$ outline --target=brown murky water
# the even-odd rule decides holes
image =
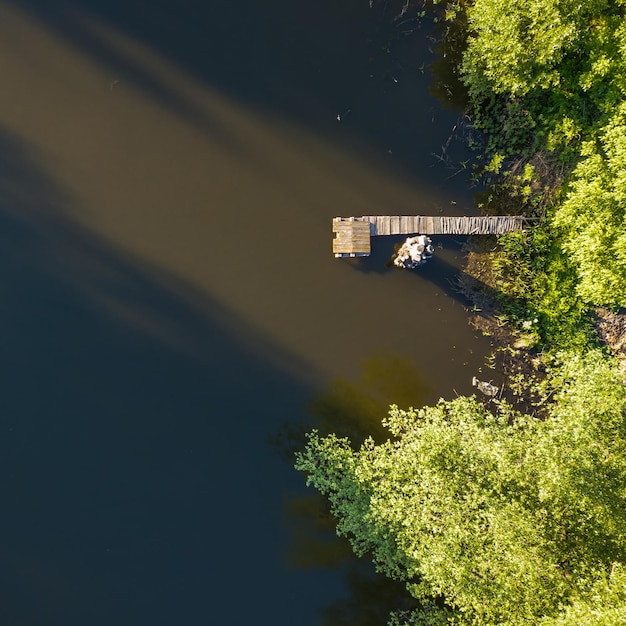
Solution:
[[[418,273],[386,269],[394,240],[376,240],[373,257],[359,262],[336,260],[331,256],[331,219],[334,215],[461,213],[472,205],[466,179],[436,160],[457,118],[427,94],[431,78],[422,66],[430,61],[426,31],[412,38],[402,62],[384,51],[368,2],[263,3],[187,0],[69,1],[1,0],[0,5],[0,233],[4,441],[0,442],[5,510],[0,568],[7,624],[320,624],[318,610],[342,592],[340,575],[321,570],[292,570],[298,555],[286,555],[289,522],[281,510],[286,493],[300,493],[300,479],[266,443],[286,421],[302,419],[312,396],[354,407],[362,390],[374,403],[356,414],[369,416],[391,401],[414,405],[466,392],[490,345],[468,329],[465,312],[450,283],[459,263],[458,242],[442,241],[435,260]]]

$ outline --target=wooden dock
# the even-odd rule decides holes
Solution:
[[[527,226],[527,219],[522,216],[402,216],[363,216],[350,218],[334,217],[333,222],[333,252],[336,258],[347,257],[368,256],[371,252],[370,236],[395,235],[403,234],[410,235],[422,234],[427,235],[455,235],[500,234],[521,230]]]
[[[363,218],[333,218],[333,252],[336,257],[348,257],[369,256],[371,249],[371,223]]]

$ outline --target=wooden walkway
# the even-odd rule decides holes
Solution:
[[[500,234],[521,230],[527,226],[527,219],[521,216],[477,216],[473,217],[423,216],[364,216],[351,218],[334,217],[333,222],[333,254],[337,257],[369,256],[371,251],[370,236],[407,234],[442,235]]]

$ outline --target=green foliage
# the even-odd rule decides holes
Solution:
[[[579,38],[579,25],[570,6],[571,2],[551,0],[479,0],[468,11],[469,26],[474,35],[469,41],[462,69],[471,92],[475,94],[481,92],[506,93],[516,96],[524,95],[534,88],[548,89],[559,85],[560,77],[557,66],[566,52]]]
[[[506,194],[509,208],[546,217],[539,231],[524,235],[524,248],[514,236],[501,239],[502,248],[494,255],[494,270],[505,316],[519,324],[537,317],[540,343],[545,347],[584,347],[593,343],[588,309],[596,304],[614,308],[626,306],[626,91],[626,2],[622,0],[475,0],[464,5],[468,28],[467,45],[459,70],[470,93],[474,125],[485,133],[484,175],[497,186],[492,196]],[[519,172],[519,163],[542,164],[532,172]]]
[[[618,77],[624,46],[623,2],[608,0],[475,0],[466,11],[471,35],[461,69],[472,94],[491,93],[524,96],[533,91],[558,90],[564,95],[578,87],[605,102],[608,87],[623,88],[623,80]]]
[[[586,132],[596,124],[601,122],[626,95],[626,26],[623,1],[613,0],[476,0],[467,7],[468,39],[460,70],[472,101],[475,125],[488,134],[488,151],[504,151],[508,155],[546,149],[560,153],[567,162],[576,160],[579,146]]]
[[[577,158],[579,146],[583,131],[582,120],[574,118],[569,110],[565,110],[554,116],[554,121],[546,120],[545,144],[547,149],[551,152],[556,153],[561,153],[563,159],[567,161],[573,161]]]
[[[556,212],[554,222],[563,232],[563,249],[572,259],[577,269],[579,280],[576,290],[584,301],[597,305],[626,306],[626,104],[622,103],[597,139],[584,143],[581,161],[574,172],[566,199]]]
[[[588,30],[581,56],[584,60],[577,76],[577,84],[597,109],[604,114],[610,114],[614,105],[624,98],[626,94],[626,22],[624,18],[624,3],[620,3],[622,8],[611,15],[610,11],[603,15],[596,17]]]
[[[542,626],[615,626],[626,623],[626,568],[622,565],[616,565],[609,576],[602,576],[585,597],[574,601],[563,614],[556,618],[541,621]]]
[[[594,332],[587,304],[576,293],[578,278],[576,270],[568,255],[564,255],[560,244],[551,230],[544,223],[530,229],[526,232],[510,233],[499,237],[500,248],[493,256],[494,287],[498,290],[500,306],[507,320],[516,324],[523,330],[529,330],[527,322],[532,321],[532,330],[540,346],[557,346],[561,349],[585,348],[593,343]]]
[[[491,154],[500,152],[502,157],[518,153],[527,154],[535,147],[537,130],[537,123],[532,113],[519,98],[509,97],[498,97],[491,95],[482,94],[481,97],[477,97],[474,102],[474,125],[485,133],[487,137],[486,153]]]
[[[307,474],[307,481],[329,499],[339,533],[348,537],[357,555],[370,554],[379,571],[406,582],[411,593],[423,603],[423,608],[399,624],[535,624],[545,617],[552,626],[571,624],[576,614],[592,609],[597,593],[608,601],[623,601],[618,585],[623,579],[622,569],[610,579],[613,563],[626,563],[626,396],[621,379],[601,354],[593,351],[584,358],[567,354],[555,368],[544,391],[555,399],[544,422],[517,413],[501,402],[492,413],[474,398],[461,398],[419,410],[392,408],[385,423],[394,438],[377,446],[370,438],[355,452],[346,439],[311,433],[306,450],[298,455],[296,467]]]

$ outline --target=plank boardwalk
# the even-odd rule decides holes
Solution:
[[[518,216],[363,216],[350,218],[334,217],[333,222],[333,252],[336,257],[368,256],[371,252],[370,241],[371,236],[410,234],[439,235],[467,235],[500,234],[522,230],[527,224],[526,218]]]
[[[370,252],[370,248],[371,224],[362,218],[334,218],[333,223],[333,232],[335,236],[333,240],[333,252],[336,257],[342,257],[369,256]]]

